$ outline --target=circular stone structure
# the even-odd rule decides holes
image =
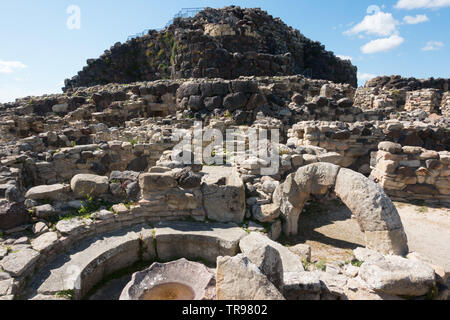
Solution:
[[[154,263],[147,269],[133,274],[131,281],[126,285],[120,297],[120,300],[207,300],[212,299],[214,287],[215,287],[214,274],[207,269],[203,264],[191,262],[183,258],[179,260],[167,263]]]

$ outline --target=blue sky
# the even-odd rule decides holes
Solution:
[[[298,29],[306,36],[322,43],[330,50],[341,56],[350,57],[359,70],[360,85],[370,76],[398,74],[422,78],[435,77],[450,77],[450,35],[450,0],[389,0],[385,1],[347,0],[283,0],[243,1],[167,0],[163,1],[145,0],[39,0],[0,0],[0,37],[2,41],[0,49],[0,102],[12,101],[18,97],[60,92],[65,78],[71,77],[84,67],[88,58],[96,58],[116,42],[124,42],[128,36],[146,29],[163,27],[182,7],[221,7],[234,4],[243,7],[259,7],[280,18],[286,23]],[[67,20],[75,13],[66,11],[72,4],[80,8],[80,29],[68,29]]]

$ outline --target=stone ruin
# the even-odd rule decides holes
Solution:
[[[316,79],[325,79],[340,83],[346,83],[356,86],[357,82],[356,76],[357,70],[349,61],[338,58],[331,52],[325,50],[324,46],[307,38],[298,31],[284,24],[279,18],[275,18],[260,9],[248,9],[232,6],[221,9],[206,8],[192,18],[176,18],[173,23],[161,31],[152,30],[142,37],[129,40],[124,43],[117,43],[97,59],[89,59],[85,68],[72,78],[66,80],[64,90],[69,91],[76,87],[113,83],[130,83],[138,81],[151,81],[159,79],[207,78],[235,79],[241,76],[276,76],[306,74]]]
[[[152,33],[113,48],[67,83],[65,93],[20,99],[0,106],[0,299],[82,299],[90,296],[97,285],[123,270],[129,270],[130,280],[113,299],[141,299],[159,285],[181,284],[194,292],[195,299],[272,299],[279,300],[380,299],[423,298],[448,299],[448,272],[410,251],[403,224],[392,199],[408,202],[419,200],[438,206],[450,205],[450,153],[448,80],[422,80],[388,77],[373,79],[363,88],[356,89],[352,65],[338,60],[314,43],[259,10],[232,7],[219,10],[207,9],[193,18],[177,20],[163,33]],[[295,235],[302,227],[299,217],[307,203],[337,197],[350,209],[364,234],[366,247],[353,250],[353,262],[328,263],[325,269],[315,268],[311,262],[311,248],[302,243],[290,248],[276,241]],[[226,137],[209,151],[211,156],[230,159],[229,163],[221,165],[195,161],[195,151],[178,150],[179,139],[184,137],[191,144],[205,149],[210,143],[205,137],[212,128]],[[262,174],[272,163],[250,148],[252,131],[258,134],[272,130],[280,134],[278,143],[269,142],[265,147],[279,165],[272,174]],[[156,52],[162,52],[155,64],[173,52],[162,45],[165,40],[183,51],[173,58],[169,79],[140,58],[142,47],[149,47],[149,58]],[[136,64],[139,74],[130,73],[128,64],[118,67],[133,52],[138,52]],[[314,80],[298,74],[310,66],[324,71]],[[298,45],[304,49],[300,56],[286,53]],[[191,277],[197,270],[203,280],[196,282]],[[316,60],[309,59],[309,50],[317,51]],[[190,160],[187,164],[173,155],[182,155]],[[278,64],[281,69],[266,69]]]

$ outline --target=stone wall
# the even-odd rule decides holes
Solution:
[[[394,111],[421,111],[428,115],[435,113],[445,115],[446,97],[448,96],[449,84],[449,79],[418,79],[412,78],[406,79],[399,76],[392,76],[390,77],[379,77],[368,81],[365,86],[357,89],[354,99],[355,106],[364,110],[383,109],[391,109]]]
[[[445,92],[443,95],[442,99],[441,108],[442,115],[446,117],[450,117],[450,92]]]
[[[348,115],[361,112],[351,108],[354,89],[348,85],[335,84],[330,82],[318,80],[310,80],[300,76],[292,76],[290,77],[260,78],[241,78],[237,80],[212,80],[208,81],[202,80],[185,82],[177,91],[177,104],[178,110],[185,110],[188,115],[214,113],[221,113],[225,112],[235,119],[237,124],[252,124],[257,118],[258,112],[263,115],[292,122],[295,118],[326,117],[336,118],[342,115]],[[325,97],[319,98],[323,86],[327,88],[327,94],[329,98]]]
[[[100,124],[121,127],[128,121],[139,118],[175,116],[177,111],[185,117],[181,121],[187,122],[191,119],[205,120],[220,115],[226,114],[238,123],[250,123],[258,119],[258,113],[290,122],[312,119],[347,120],[364,119],[359,109],[351,107],[354,88],[347,84],[337,84],[323,80],[313,80],[300,76],[288,76],[284,77],[245,77],[235,80],[211,79],[185,80],[161,80],[149,82],[140,82],[127,85],[112,84],[78,89],[73,92],[66,94],[20,99],[14,103],[4,104],[2,112],[2,119],[0,123],[0,141],[8,141],[49,132],[56,132],[68,136],[69,140],[80,144],[78,131],[72,132],[63,126],[75,127],[87,134],[98,132],[91,124]],[[174,118],[169,122],[174,123],[178,120]],[[69,106],[61,110],[60,105]],[[382,116],[377,113],[376,120]]]
[[[198,14],[194,18],[176,19],[173,24],[161,32],[151,31],[142,37],[130,40],[123,44],[117,43],[97,59],[89,59],[86,67],[71,79],[66,79],[64,90],[72,90],[77,87],[118,82],[122,83],[169,78],[214,78],[233,79],[242,76],[277,76],[307,73],[315,79],[325,79],[340,83],[347,83],[357,87],[356,68],[350,62],[339,59],[331,52],[326,51],[320,43],[309,40],[298,31],[284,24],[280,19],[276,19],[259,9],[242,9],[234,6],[221,9],[208,8]]]
[[[156,164],[164,150],[172,149],[175,143],[169,141],[159,143],[147,144],[136,144],[134,145],[129,142],[115,141],[109,141],[106,143],[84,145],[60,149],[47,153],[47,157],[43,158],[39,157],[35,158],[25,156],[19,157],[10,157],[9,166],[17,168],[22,173],[25,185],[29,187],[39,185],[51,184],[64,182],[68,183],[73,176],[77,174],[90,174],[107,175],[113,171],[125,171],[127,170],[141,172]],[[2,161],[7,165],[8,158]]]
[[[406,91],[396,89],[382,90],[378,88],[361,87],[356,90],[354,101],[354,105],[364,110],[383,109],[401,110],[405,103],[406,97]]]
[[[381,142],[378,147],[379,151],[371,153],[371,165],[373,169],[371,176],[384,190],[385,192],[393,198],[408,200],[418,199],[423,200],[433,200],[450,203],[450,185],[449,181],[450,171],[450,153],[446,151],[439,152],[428,150],[418,147],[401,146],[401,145],[389,142]]]

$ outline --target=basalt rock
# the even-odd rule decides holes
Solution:
[[[26,223],[30,220],[30,214],[27,210],[23,203],[16,203],[4,201],[0,201],[0,229],[5,230],[11,229]]]

